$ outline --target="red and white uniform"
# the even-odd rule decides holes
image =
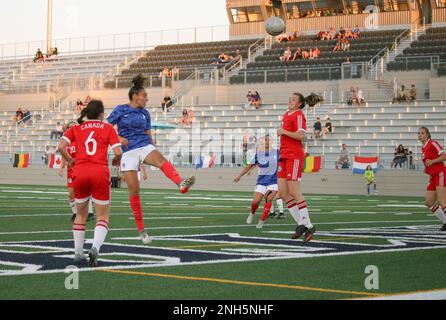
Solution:
[[[437,141],[430,139],[425,145],[422,149],[423,158],[422,159],[424,164],[426,168],[425,173],[430,175],[430,181],[427,187],[427,191],[436,191],[437,187],[446,187],[446,168],[443,162],[434,164],[429,167],[426,166],[426,160],[433,160],[437,159],[440,155],[444,153],[445,151],[441,145]]]
[[[106,205],[110,203],[110,172],[108,166],[108,149],[110,145],[112,149],[121,146],[121,145],[117,134],[111,125],[98,120],[89,120],[80,125],[71,127],[62,138],[75,145],[76,151],[76,159],[73,171],[73,179],[75,198],[76,203],[82,204],[90,200],[90,196],[94,203],[101,205]]]
[[[68,163],[67,165],[67,188],[74,188],[73,183],[73,169]],[[71,143],[66,149],[68,154],[74,159],[76,158],[76,147],[74,143]]]
[[[289,137],[285,135],[281,136],[280,156],[278,172],[278,179],[286,179],[289,181],[301,181],[305,154],[304,147],[301,141]],[[282,129],[291,132],[297,132],[301,131],[306,132],[307,127],[305,115],[303,113],[301,109],[296,111],[287,111],[284,116],[282,122]]]

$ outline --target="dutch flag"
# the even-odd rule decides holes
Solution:
[[[379,157],[363,157],[355,156],[355,158],[353,168],[353,174],[365,174],[365,171],[370,164],[374,173],[377,173],[378,167]]]

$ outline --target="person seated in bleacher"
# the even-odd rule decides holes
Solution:
[[[27,109],[25,109],[23,115],[23,123],[25,124],[31,121],[31,112]]]
[[[63,127],[61,123],[59,122],[57,122],[55,130],[51,131],[50,139],[52,140],[56,140],[60,139],[63,135]]]
[[[344,37],[347,38],[353,38],[353,33],[351,28],[350,26],[346,29]]]
[[[358,25],[356,25],[352,32],[353,34],[352,38],[354,39],[358,39],[360,36],[361,32]]]
[[[40,49],[41,48],[37,49],[37,51],[33,60],[34,63],[39,62],[43,62],[44,60],[44,56]]]
[[[160,73],[159,76],[159,78],[168,77],[169,77],[170,71],[167,67],[164,67]]]
[[[309,58],[310,56],[310,55],[309,51],[305,50],[303,50],[302,53],[302,59],[305,60]]]
[[[408,159],[407,155],[408,151],[404,148],[404,146],[400,144],[395,150],[394,156],[395,154],[395,156],[392,162],[391,167],[396,169],[399,164],[401,170],[403,168],[403,164],[408,161]]]
[[[49,145],[45,146],[45,151],[42,155],[41,160],[42,158],[42,163],[46,165],[48,165],[49,159],[51,154],[49,146],[47,146]]]
[[[315,39],[315,40],[319,41],[324,40],[326,40],[327,34],[327,32],[323,30],[320,30],[318,34]]]
[[[302,57],[302,49],[299,47],[298,47],[291,61],[293,62],[297,59],[301,59]]]
[[[351,87],[349,93],[349,95],[347,97],[347,102],[348,106],[352,106],[355,98],[356,98],[356,92],[354,87]]]
[[[170,107],[174,104],[173,103],[172,100],[170,96],[165,96],[161,102],[161,105],[163,112],[169,112]]]
[[[315,123],[314,121],[313,130],[313,139],[320,138],[322,135],[322,125],[320,117],[317,117]]]
[[[319,58],[320,54],[320,52],[319,48],[315,47],[315,48],[310,50],[310,54],[309,58],[311,59],[315,59]]]
[[[329,118],[327,118],[325,124],[324,128],[322,129],[322,133],[324,137],[328,135],[333,132],[333,128],[332,126],[331,119]]]
[[[20,122],[23,118],[24,115],[22,110],[20,109],[22,108],[18,108],[16,112],[16,114],[13,119],[14,122],[16,123]]]
[[[286,50],[284,51],[282,56],[280,57],[280,61],[285,62],[289,61],[291,58],[292,53],[291,51],[291,47],[288,46]]]
[[[193,121],[195,117],[193,112],[194,111],[185,109],[182,113],[182,117],[176,122],[180,125],[187,126],[191,126]]]
[[[276,37],[276,41],[280,43],[284,43],[289,41],[290,39],[290,38],[287,33],[285,33],[285,32],[281,34]]]
[[[289,41],[292,41],[293,42],[298,40],[299,35],[297,31],[295,31],[291,37],[290,36]]]
[[[404,85],[402,85],[400,90],[398,90],[395,97],[393,98],[392,103],[393,105],[396,101],[397,102],[400,104],[405,101],[406,102],[409,104],[410,102],[410,96],[406,89]]]
[[[412,83],[411,88],[409,92],[409,100],[412,101],[416,101],[417,97],[417,93],[416,88],[414,84],[413,85]]]
[[[251,104],[254,108],[258,110],[261,107],[262,103],[261,97],[257,90],[256,92],[255,90],[254,94],[252,94],[252,100]]]
[[[349,153],[346,144],[342,144],[342,145],[339,158],[335,163],[336,170],[343,169],[349,169],[350,165],[349,157]]]
[[[342,41],[341,46],[342,50],[344,51],[348,51],[350,48],[350,41],[346,38],[342,39],[344,40],[340,40]]]
[[[354,99],[354,103],[359,107],[365,102],[365,99],[363,90],[358,87],[357,86],[355,92],[356,94]]]
[[[340,38],[337,42],[337,43],[333,49],[333,52],[341,51],[342,47],[342,41]]]
[[[345,59],[343,63],[346,64],[351,64],[351,62],[352,62],[350,57],[348,56],[346,57],[345,58]]]
[[[334,27],[330,27],[328,33],[327,40],[333,40],[337,38],[337,32]]]

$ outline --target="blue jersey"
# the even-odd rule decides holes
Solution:
[[[120,136],[128,140],[128,146],[123,148],[123,153],[136,149],[148,146],[152,144],[151,138],[144,132],[151,129],[151,120],[149,112],[146,109],[134,108],[128,105],[118,105],[110,115],[107,120],[110,124],[118,126],[118,132]]]
[[[277,184],[278,182],[277,178],[278,170],[279,151],[274,149],[267,152],[257,152],[249,164],[253,165],[257,165],[259,168],[259,175],[257,181],[257,185],[267,186]]]

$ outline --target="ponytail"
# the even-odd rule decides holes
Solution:
[[[84,122],[85,117],[90,120],[97,120],[102,113],[104,113],[104,105],[102,101],[98,100],[93,100],[89,102],[89,103],[81,112],[81,114],[77,121],[79,124],[83,124]]]
[[[293,93],[293,95],[298,96],[301,103],[300,109],[303,110],[306,106],[307,105],[310,107],[314,107],[315,105],[324,101],[324,99],[323,97],[312,92],[308,97],[304,97],[303,94],[299,93]]]

